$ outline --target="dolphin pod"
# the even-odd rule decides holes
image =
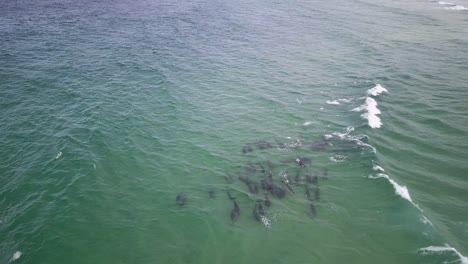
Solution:
[[[294,155],[294,154],[285,160],[279,160],[273,161],[267,158],[259,161],[252,160],[239,166],[234,167],[239,172],[226,172],[223,176],[226,182],[226,193],[231,204],[230,215],[231,222],[234,223],[238,221],[240,214],[240,209],[239,200],[231,195],[230,189],[238,190],[237,194],[255,201],[252,213],[254,219],[263,223],[269,227],[269,221],[266,214],[269,214],[275,199],[284,199],[291,196],[298,197],[296,193],[302,193],[298,190],[304,190],[304,196],[301,197],[308,203],[308,214],[314,219],[317,215],[317,204],[320,200],[319,178],[327,179],[329,175],[328,168],[318,172],[312,167],[312,160],[310,157]],[[328,142],[314,142],[308,145],[302,140],[296,140],[289,144],[279,142],[273,143],[263,140],[258,140],[250,143],[246,143],[241,149],[241,153],[245,155],[244,157],[251,158],[255,157],[256,150],[260,152],[261,157],[265,157],[268,151],[274,150],[286,152],[288,148],[293,151],[302,147],[322,152],[335,145]],[[182,206],[187,205],[188,195],[185,193],[178,193],[176,199],[176,204]],[[216,187],[209,187],[207,190],[209,198],[213,199],[216,198]],[[242,183],[243,187],[235,187],[237,180]],[[292,182],[288,171],[292,171],[293,178]],[[268,220],[268,225],[264,223]],[[262,193],[259,192],[261,187]]]

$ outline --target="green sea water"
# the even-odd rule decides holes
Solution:
[[[55,1],[3,0],[0,6],[0,263],[324,263],[468,263],[468,140],[468,19],[467,2],[442,3],[422,0],[278,1],[151,0]],[[274,183],[286,193],[283,198],[260,186],[271,171]],[[264,206],[264,222],[255,220],[253,211],[263,201],[267,193],[272,207]],[[241,208],[237,221],[230,220],[234,202],[228,198],[228,191]],[[388,90],[370,96],[367,91],[376,87]],[[184,205],[177,205],[176,198],[181,192],[186,199]],[[307,175],[317,176],[318,184],[307,182]],[[281,179],[288,174],[291,192]],[[304,161],[305,169],[294,161],[298,158]],[[251,180],[247,186],[238,178]]]

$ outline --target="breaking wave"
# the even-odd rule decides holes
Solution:
[[[368,125],[372,128],[379,128],[383,125],[379,116],[382,112],[376,107],[378,106],[377,101],[370,96],[377,96],[384,92],[388,94],[388,90],[379,84],[367,91],[368,96],[366,98],[364,104],[351,110],[357,112],[364,112],[361,117],[368,120]]]
[[[459,251],[452,247],[450,247],[447,243],[444,247],[440,246],[431,246],[423,248],[421,248],[417,251],[425,254],[431,254],[429,253],[435,254],[439,254],[445,252],[451,252],[455,254],[460,259],[460,263],[463,264],[468,264],[468,257],[462,255]]]
[[[444,8],[444,9],[449,10],[463,11],[467,11],[468,9],[468,8],[467,8],[463,6],[448,2],[439,1],[438,4],[446,6]]]
[[[384,178],[388,180],[393,186],[396,194],[407,200],[419,208],[413,201],[406,186],[400,185],[394,180],[392,179],[387,175],[382,173],[379,173],[375,176],[369,176],[369,178],[373,179]]]
[[[379,84],[376,84],[376,86],[368,90],[367,93],[370,96],[376,96],[381,95],[379,94],[386,92],[384,93],[388,93],[388,90]]]

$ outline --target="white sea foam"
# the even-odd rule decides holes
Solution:
[[[323,135],[324,140],[329,140],[333,138],[333,135],[329,134],[324,134],[326,135]]]
[[[468,8],[467,8],[463,6],[448,2],[440,1],[439,0],[438,4],[446,6],[444,9],[449,10],[463,11],[467,11],[468,9]]]
[[[326,103],[332,105],[338,105],[341,103],[336,100],[327,100]]]
[[[62,152],[60,152],[56,155],[55,159],[57,159],[61,157],[62,156]]]
[[[430,226],[434,225],[432,223],[426,216],[422,215],[421,214],[421,219],[420,219],[422,223],[432,225]],[[421,210],[419,207],[417,208]]]
[[[417,251],[420,252],[424,254],[435,253],[437,253],[436,254],[444,252],[450,252],[454,253],[459,257],[460,261],[461,264],[468,264],[468,257],[462,255],[459,251],[452,247],[451,247],[447,244],[444,246],[431,246],[423,248],[421,248]]]
[[[20,258],[22,254],[22,252],[20,251],[16,251],[13,255],[10,260],[10,262],[12,262]]]
[[[351,126],[350,126],[346,128],[346,132],[344,133],[335,132],[333,133],[332,134],[339,137],[341,139],[345,139],[349,137],[347,136],[349,136],[351,132],[353,132],[355,128]]]
[[[396,194],[407,200],[413,204],[414,204],[408,190],[406,186],[399,185],[396,181],[392,179],[387,175],[382,173],[379,173],[375,176],[369,176],[369,178],[375,179],[380,178],[384,178],[388,180],[393,186]]]
[[[352,101],[352,99],[341,98],[336,100],[339,102],[341,102],[348,103]]]
[[[302,138],[295,138],[288,136],[285,138],[291,141],[290,142],[286,142],[282,144],[284,146],[279,146],[278,149],[280,150],[284,150],[288,151],[291,149],[299,148],[303,146],[304,142],[304,139]]]
[[[377,153],[377,152],[376,148],[369,144],[363,142],[359,139],[357,139],[354,141],[358,144],[356,145],[363,146],[367,147],[371,149],[373,153]]]
[[[345,161],[346,157],[345,155],[334,155],[336,156],[329,157],[330,161],[338,163]]]
[[[261,220],[263,224],[267,227],[270,227],[271,225],[271,221],[263,215],[259,216],[261,217]]]
[[[386,171],[380,166],[375,164],[374,163],[373,168],[374,171],[382,172]]]
[[[352,101],[352,99],[340,98],[339,99],[333,100],[327,100],[326,103],[332,105],[339,105],[342,103],[340,102],[347,103],[348,103]]]
[[[310,121],[307,121],[303,123],[303,126],[308,126],[312,124],[314,122]]]
[[[369,95],[376,96],[381,95],[379,94],[386,92],[384,93],[388,93],[388,90],[379,84],[376,84],[376,86],[368,90],[367,93]]]
[[[361,112],[366,111],[360,116],[363,118],[368,120],[368,125],[372,128],[380,128],[382,124],[381,120],[379,116],[377,116],[381,114],[381,111],[377,108],[377,104],[376,100],[371,97],[367,97],[365,103],[362,105],[353,109],[352,110],[352,111]]]
[[[354,127],[351,126],[346,128],[346,132],[345,133],[335,132],[331,134],[334,136],[336,136],[341,140],[351,141],[356,143],[357,145],[366,147],[371,149],[373,153],[376,153],[376,149],[373,146],[362,141],[362,139],[368,138],[368,136],[366,135],[361,134],[359,135],[351,135],[351,131],[352,133],[354,131]]]
[[[449,10],[464,11],[468,11],[468,8],[467,8],[463,6],[457,5],[453,5],[455,6],[445,7],[444,8],[444,9]]]

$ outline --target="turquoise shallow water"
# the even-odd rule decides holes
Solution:
[[[463,0],[450,5],[427,1],[277,1],[125,1],[6,1],[0,3],[0,263],[415,263],[468,263],[468,183],[467,179],[468,69],[468,11],[452,6],[468,6]],[[255,220],[253,211],[267,192],[272,207],[264,206],[264,223]],[[273,182],[286,196],[261,188],[260,181],[267,178],[271,169]],[[231,221],[232,202],[226,193],[233,195],[241,210],[236,222]],[[378,83],[388,91],[379,94],[367,95]],[[182,192],[187,202],[179,207],[175,199]],[[287,172],[292,191],[280,180]],[[318,184],[308,183],[306,175],[317,176]],[[305,169],[294,162],[296,158],[304,160]],[[250,180],[247,185],[238,178]]]

